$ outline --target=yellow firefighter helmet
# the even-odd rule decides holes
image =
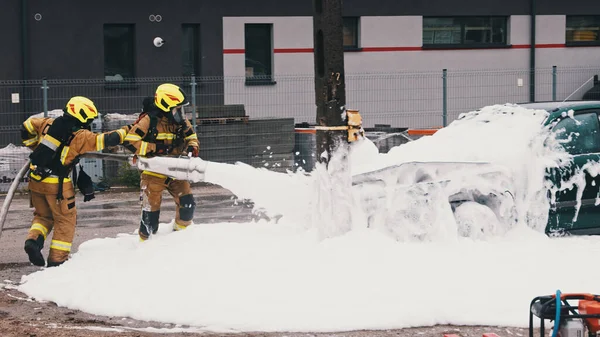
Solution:
[[[81,96],[75,96],[70,99],[67,104],[65,108],[65,112],[73,117],[79,121],[83,124],[88,124],[98,117],[98,113],[96,108],[93,102],[89,99],[85,97]]]
[[[154,101],[155,105],[160,109],[165,112],[170,112],[172,108],[187,104],[189,103],[184,93],[179,86],[170,83],[161,84],[156,90]]]

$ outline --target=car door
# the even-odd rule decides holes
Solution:
[[[596,202],[600,200],[600,176],[586,171],[584,175],[585,187],[581,179],[570,189],[565,189],[567,186],[565,182],[572,181],[577,178],[576,174],[586,164],[600,162],[600,134],[599,109],[588,109],[575,112],[572,118],[567,116],[561,118],[553,128],[556,138],[563,141],[563,146],[573,157],[573,161],[565,167],[550,172],[550,179],[555,187],[564,189],[555,194],[555,202],[551,207],[546,233],[559,232],[569,232],[573,234],[600,234],[600,205]]]

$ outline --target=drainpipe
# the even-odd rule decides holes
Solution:
[[[536,0],[530,0],[531,9],[530,32],[530,68],[530,102],[535,102],[535,96],[536,78],[535,74],[536,68],[536,17],[537,7]]]
[[[28,80],[29,78],[28,60],[29,56],[28,49],[28,36],[27,13],[27,0],[21,0],[21,51],[22,73],[22,80]]]

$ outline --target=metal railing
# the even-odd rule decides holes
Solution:
[[[270,83],[247,82],[244,77],[183,77],[137,78],[118,82],[101,79],[46,79],[23,81],[0,81],[0,148],[10,144],[20,145],[19,129],[22,122],[32,114],[47,115],[64,106],[70,97],[78,95],[85,96],[93,100],[103,117],[95,131],[107,131],[134,120],[142,108],[142,99],[152,95],[159,84],[167,82],[179,85],[191,96],[192,105],[209,112],[233,106],[242,107],[242,115],[215,115],[191,120],[197,124],[203,155],[216,160],[230,162],[238,160],[273,169],[292,169],[300,165],[294,161],[294,155],[303,145],[294,140],[294,125],[300,123],[314,124],[316,111],[315,102],[314,75],[276,75]],[[347,107],[360,110],[365,128],[383,124],[393,127],[434,128],[446,126],[457,118],[459,114],[493,104],[529,102],[531,70],[527,69],[467,70],[441,69],[437,71],[358,74],[346,74]],[[535,69],[536,101],[579,99],[594,85],[593,77],[600,74],[600,65],[596,67],[565,68],[555,67]]]

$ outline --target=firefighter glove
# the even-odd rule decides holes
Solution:
[[[77,186],[78,188],[84,196],[84,202],[90,201],[91,200],[95,198],[94,191],[93,183],[89,175],[83,171],[84,170],[80,168],[80,169],[77,181]]]
[[[199,151],[198,147],[194,146],[188,146],[187,149],[188,156],[197,157],[199,156]]]

